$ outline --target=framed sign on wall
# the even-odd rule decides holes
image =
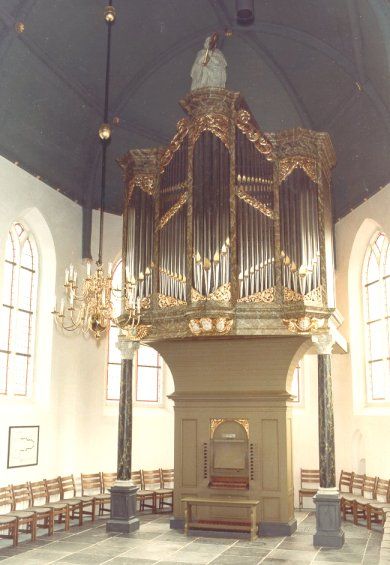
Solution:
[[[27,466],[33,466],[38,464],[39,432],[39,426],[10,426],[9,429],[8,455],[7,468],[11,468]]]

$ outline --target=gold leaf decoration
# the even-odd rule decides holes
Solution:
[[[255,198],[251,196],[244,190],[242,186],[239,186],[236,192],[238,197],[244,201],[249,205],[253,207],[260,212],[271,219],[274,219],[274,212],[265,205]]]
[[[210,419],[210,436],[212,439],[216,430],[219,426],[220,425],[225,422],[236,422],[242,426],[245,430],[248,437],[249,439],[249,422],[247,419],[241,418],[214,418]]]
[[[129,202],[132,195],[135,187],[138,186],[142,190],[152,196],[155,196],[156,190],[156,176],[149,174],[144,174],[140,175],[135,175],[130,181],[128,185],[128,190],[127,197]]]
[[[160,173],[164,172],[165,168],[171,161],[175,152],[179,149],[184,139],[188,132],[189,128],[189,122],[187,118],[183,118],[178,121],[177,126],[177,131],[165,152],[163,154],[160,161]]]
[[[161,217],[157,227],[159,230],[163,228],[188,200],[188,192],[186,191],[181,195],[173,206]]]
[[[255,294],[240,298],[236,301],[239,303],[262,303],[260,302],[270,303],[274,301],[275,297],[275,288],[273,287],[260,292],[255,293]]]
[[[318,178],[316,164],[315,160],[311,158],[302,156],[300,157],[289,157],[285,158],[280,161],[280,170],[279,168],[280,179],[281,183],[283,181],[298,167],[302,168],[305,172],[310,178],[313,182],[318,183]]]
[[[192,334],[196,336],[207,336],[224,335],[228,334],[231,330],[233,325],[233,320],[224,317],[214,318],[205,317],[203,318],[191,319],[189,322],[189,328]]]
[[[304,301],[305,305],[313,305],[322,306],[323,302],[323,298],[322,293],[323,290],[322,286],[318,286],[304,296]]]
[[[238,111],[236,125],[247,137],[255,146],[257,150],[266,156],[271,156],[273,151],[273,147],[270,141],[258,130],[255,127],[251,122],[251,117],[250,113],[246,110],[242,110]]]
[[[284,302],[298,302],[303,301],[304,298],[303,295],[297,292],[292,289],[285,287],[284,286],[283,291]]]
[[[221,140],[228,149],[229,147],[229,121],[227,117],[223,115],[219,114],[207,114],[196,118],[193,122],[192,128],[192,132],[193,143],[195,143],[200,136],[204,131],[209,131]]]
[[[175,306],[187,305],[186,304],[186,302],[173,297],[161,294],[159,294],[158,297],[158,304],[161,309],[168,308]]]
[[[207,300],[205,296],[204,296],[195,289],[193,287],[191,290],[191,301],[194,302],[206,301]]]
[[[325,326],[326,320],[308,316],[304,316],[299,318],[283,319],[283,323],[287,328],[290,332],[300,334],[309,334],[313,332],[317,331],[321,329]]]

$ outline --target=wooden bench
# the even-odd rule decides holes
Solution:
[[[257,508],[260,502],[259,500],[251,500],[246,498],[230,497],[191,497],[187,496],[180,499],[185,505],[185,526],[184,531],[187,536],[190,528],[195,529],[220,530],[229,531],[242,531],[250,533],[251,541],[257,538],[257,530],[258,526],[257,517]],[[250,509],[250,523],[244,524],[240,522],[228,521],[208,521],[193,521],[192,516],[192,506],[228,507],[240,507]]]

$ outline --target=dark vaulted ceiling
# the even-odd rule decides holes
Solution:
[[[235,0],[114,0],[118,15],[112,34],[112,56],[110,118],[119,117],[109,149],[107,210],[120,213],[122,203],[122,180],[115,159],[131,148],[164,145],[174,133],[176,121],[183,115],[177,101],[190,89],[189,73],[196,54],[211,30],[233,29],[233,37],[224,39],[222,48],[228,63],[227,88],[242,92],[262,129],[270,131],[299,126],[330,132],[337,156],[333,187],[335,219],[343,215],[390,180],[390,5],[387,0],[255,0],[255,23],[245,29],[235,24]],[[106,26],[103,15],[104,0],[2,0],[0,4],[0,153],[86,207],[97,207],[99,200],[100,145],[96,133],[102,119],[106,37]],[[25,24],[21,32],[18,23]]]

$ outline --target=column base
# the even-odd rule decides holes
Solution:
[[[111,495],[111,507],[110,518],[107,522],[106,527],[106,532],[130,533],[138,530],[140,526],[140,522],[136,515],[136,494],[139,488],[130,481],[117,481],[115,485],[110,489]]]
[[[338,490],[337,489],[320,489],[313,498],[316,508],[316,532],[313,538],[313,545],[318,546],[336,548],[341,548],[344,544],[344,533],[341,528],[340,501]]]
[[[260,522],[259,527],[259,535],[264,536],[289,536],[293,534],[297,529],[297,522],[295,518],[286,523],[272,522]]]

